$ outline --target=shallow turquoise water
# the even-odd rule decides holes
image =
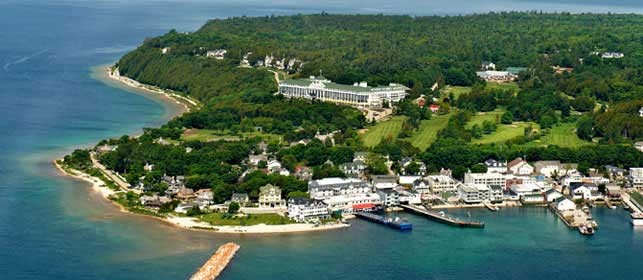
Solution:
[[[330,1],[277,1],[271,5],[257,0],[228,4],[224,1],[0,1],[0,130],[3,134],[0,140],[0,279],[184,279],[203,262],[216,246],[228,241],[239,242],[243,248],[221,279],[462,279],[531,279],[554,278],[616,279],[643,273],[643,268],[637,265],[643,255],[643,232],[633,231],[623,210],[596,209],[594,214],[602,227],[595,237],[585,238],[567,228],[544,208],[506,209],[499,212],[473,211],[473,216],[487,222],[485,230],[470,230],[447,227],[415,216],[408,216],[416,228],[410,233],[401,233],[379,226],[356,220],[350,229],[322,233],[258,236],[217,235],[180,230],[147,218],[122,213],[89,191],[86,184],[58,176],[49,162],[76,147],[88,145],[104,138],[138,132],[143,126],[155,126],[164,122],[173,108],[149,98],[107,86],[90,77],[92,67],[114,61],[147,37],[158,35],[170,29],[194,30],[208,18],[235,15],[258,15],[321,12],[370,12],[423,14],[481,12],[503,6],[523,10],[546,6],[549,10],[568,9],[579,11],[643,11],[638,1],[611,2],[611,6],[592,4],[567,5],[554,2],[535,4],[531,1],[470,1],[464,6],[462,1],[404,1],[397,3],[377,0],[364,7],[362,2]]]

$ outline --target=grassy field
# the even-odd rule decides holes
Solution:
[[[451,92],[452,94],[453,92],[454,97],[457,101],[460,95],[467,93],[471,91],[471,87],[457,86],[446,86],[442,91],[442,95],[441,93],[442,98],[447,98]]]
[[[281,136],[275,134],[271,134],[259,132],[242,132],[237,135],[231,135],[224,131],[213,130],[203,129],[189,129],[184,132],[181,136],[181,140],[186,141],[200,141],[204,142],[213,141],[223,140],[230,141],[239,141],[243,137],[248,138],[257,136],[261,137],[265,140],[269,141],[276,140],[281,141]]]
[[[213,225],[232,226],[248,226],[261,224],[272,225],[279,225],[295,223],[286,217],[275,214],[248,214],[244,217],[224,217],[224,213],[209,213],[197,216],[201,220],[207,222]]]
[[[507,125],[499,124],[496,131],[490,134],[484,134],[482,138],[478,139],[473,139],[471,143],[478,144],[503,143],[519,136],[524,135],[524,129],[531,125],[535,129],[539,129],[539,125],[535,123],[525,122],[514,122],[513,124]]]
[[[397,138],[397,137],[401,130],[403,124],[407,117],[403,116],[395,116],[390,119],[385,121],[380,122],[373,126],[369,128],[367,132],[362,135],[362,140],[365,146],[369,147],[373,147],[379,144],[381,140],[387,137]]]
[[[505,110],[499,109],[489,112],[482,112],[475,114],[477,115],[472,116],[471,120],[466,124],[465,128],[470,130],[473,125],[478,124],[480,127],[484,121],[490,121],[498,124],[503,113],[504,114]]]
[[[438,132],[443,129],[447,125],[448,121],[452,114],[448,114],[444,115],[433,115],[430,120],[425,120],[421,122],[417,132],[414,133],[410,139],[411,144],[416,147],[423,151],[427,149],[436,139]]]
[[[487,89],[495,89],[510,90],[514,92],[514,93],[519,91],[519,85],[514,82],[501,83],[493,82],[488,82],[486,86]]]
[[[568,147],[572,148],[592,144],[591,142],[585,141],[579,138],[578,137],[575,132],[576,124],[574,123],[564,123],[556,126],[551,129],[548,134],[542,137],[538,140],[533,142],[538,144],[545,145],[556,145],[560,147]]]

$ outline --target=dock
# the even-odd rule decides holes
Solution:
[[[424,216],[441,223],[453,226],[462,227],[480,228],[484,228],[484,223],[479,221],[466,221],[459,219],[455,217],[449,216],[443,213],[429,211],[418,206],[410,205],[399,205],[407,211]]]
[[[397,218],[386,218],[386,217],[370,213],[362,212],[353,213],[356,217],[374,222],[385,225],[389,227],[397,229],[401,231],[408,231],[412,230],[412,224],[404,220]]]
[[[192,280],[213,280],[217,278],[220,274],[227,266],[234,256],[240,247],[240,246],[234,243],[230,242],[223,245],[219,247],[215,253],[201,266],[197,272],[192,275],[189,279]]]

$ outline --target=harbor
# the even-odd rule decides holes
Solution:
[[[458,218],[446,215],[446,213],[442,212],[435,212],[424,209],[414,205],[400,205],[403,209],[409,212],[424,216],[435,221],[445,224],[458,227],[483,228],[484,228],[484,222],[478,221],[468,221],[462,220]]]
[[[240,246],[234,243],[230,242],[223,245],[219,247],[215,253],[199,268],[199,270],[190,277],[190,280],[212,280],[216,279],[227,266],[234,256],[238,250],[239,250]]]
[[[392,218],[366,212],[360,212],[353,214],[357,217],[366,220],[381,224],[402,231],[409,231],[413,228],[412,224],[405,220],[398,217]]]

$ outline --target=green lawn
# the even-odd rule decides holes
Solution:
[[[414,133],[410,139],[411,144],[416,147],[423,151],[427,149],[437,138],[437,133],[444,128],[448,124],[448,120],[452,115],[451,113],[443,115],[433,115],[430,120],[423,120],[420,124],[417,132]]]
[[[519,136],[524,135],[524,129],[531,125],[535,129],[539,129],[538,124],[529,122],[515,122],[509,125],[498,124],[497,130],[490,134],[484,134],[482,138],[478,139],[473,139],[471,143],[478,144],[503,143],[507,141],[515,138]]]
[[[534,141],[535,143],[543,145],[556,145],[562,147],[568,147],[572,148],[592,144],[591,142],[585,141],[579,138],[578,137],[575,132],[576,124],[574,123],[562,123],[550,129],[549,133],[538,140]]]
[[[499,83],[495,82],[487,82],[486,89],[495,89],[510,90],[514,92],[515,93],[519,91],[519,85],[514,82]]]
[[[240,136],[236,135],[231,135],[225,131],[214,130],[204,129],[191,129],[184,132],[181,136],[181,140],[186,141],[200,141],[204,142],[213,141],[223,140],[228,141],[237,141],[241,140],[241,136],[246,138],[258,136],[268,141],[276,140],[279,141],[281,140],[281,136],[275,134],[271,134],[259,132],[240,132]]]
[[[205,222],[207,222],[213,225],[230,226],[248,226],[261,224],[272,225],[279,225],[295,223],[286,217],[275,214],[248,214],[244,217],[224,217],[225,213],[209,213],[201,215],[197,216],[197,218]]]
[[[373,147],[377,145],[384,139],[388,137],[395,139],[399,134],[402,128],[403,123],[408,118],[405,116],[395,116],[390,119],[385,121],[380,122],[373,126],[368,129],[368,131],[361,136],[363,142],[365,146],[369,147]]]
[[[472,116],[470,121],[466,124],[465,128],[467,129],[471,129],[472,128],[474,124],[478,124],[480,127],[484,121],[490,121],[495,123],[499,123],[502,115],[506,111],[501,109],[496,109],[496,110],[489,112],[480,112],[473,116]]]
[[[452,94],[453,92],[454,97],[457,101],[460,95],[467,93],[471,91],[471,87],[457,86],[446,86],[442,91],[442,98],[447,98],[451,92]]]

